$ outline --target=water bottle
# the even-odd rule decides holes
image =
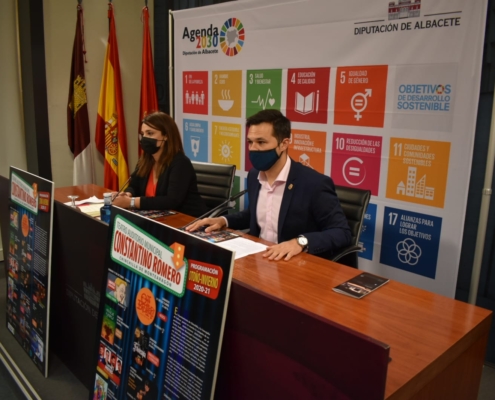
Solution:
[[[112,194],[113,193],[104,193],[104,204],[101,208],[100,211],[101,221],[108,223],[110,223],[111,208]]]

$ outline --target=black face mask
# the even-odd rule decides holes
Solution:
[[[277,162],[280,157],[282,153],[278,154],[275,148],[269,150],[261,151],[249,151],[249,157],[252,164],[257,170],[262,171],[267,171]]]
[[[142,137],[140,141],[140,144],[143,151],[148,154],[152,155],[156,153],[160,148],[157,144],[158,140],[153,138],[143,137]]]

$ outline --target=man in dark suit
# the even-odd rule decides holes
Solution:
[[[335,192],[334,184],[331,178],[321,174],[291,159],[287,154],[290,140],[291,129],[290,122],[279,110],[263,110],[247,119],[249,156],[254,168],[249,172],[247,181],[249,198],[249,207],[241,212],[224,217],[203,219],[187,227],[187,231],[193,231],[207,224],[206,233],[227,226],[234,229],[249,229],[249,233],[278,244],[268,247],[264,256],[272,260],[289,259],[303,251],[330,259],[335,252],[351,243],[351,232]]]

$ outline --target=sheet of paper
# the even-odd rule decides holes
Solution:
[[[100,210],[103,205],[102,203],[100,204],[90,204],[78,206],[81,211],[93,217],[101,216],[100,215]]]
[[[240,237],[238,238],[232,239],[222,242],[215,244],[224,248],[235,252],[235,259],[239,259],[248,255],[253,254],[260,252],[265,251],[267,246],[266,245],[244,238]]]
[[[75,205],[78,206],[82,204],[90,203],[91,204],[103,204],[104,202],[103,198],[99,199],[99,198],[95,196],[92,196],[89,198],[81,200],[77,200],[75,201]],[[72,205],[72,201],[69,201],[63,204],[69,205]]]

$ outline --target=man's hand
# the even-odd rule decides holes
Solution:
[[[302,247],[298,243],[296,238],[291,240],[267,247],[266,251],[263,255],[263,257],[268,257],[269,260],[280,260],[285,256],[284,260],[288,261],[294,256],[302,252]]]
[[[226,221],[223,217],[220,217],[216,218],[208,218],[202,219],[186,227],[185,230],[191,232],[195,231],[199,228],[206,225],[205,232],[210,232],[216,230],[218,230],[226,226]]]

